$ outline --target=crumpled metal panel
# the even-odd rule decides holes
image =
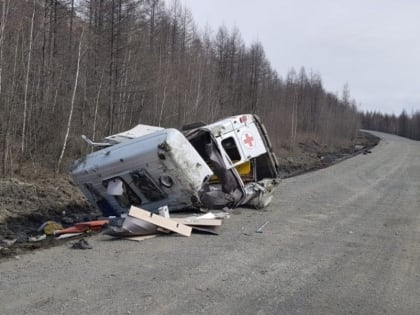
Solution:
[[[233,207],[246,204],[259,208],[266,207],[271,200],[273,190],[278,184],[278,166],[266,132],[257,116],[248,114],[229,117],[208,125],[200,125],[193,129],[186,129],[183,134],[176,129],[139,125],[132,129],[106,138],[110,145],[75,162],[72,171],[74,180],[92,203],[102,210],[105,215],[122,214],[127,212],[130,205],[135,205],[155,213],[158,208],[167,205],[171,211],[194,207],[214,208]],[[113,195],[107,191],[108,184],[114,181],[121,183],[117,194]],[[249,172],[241,175],[236,168],[240,168],[245,162],[251,166]]]
[[[125,182],[136,195],[142,200],[141,207],[148,210],[153,211],[162,206],[168,205],[172,211],[192,206],[192,199],[198,200],[198,192],[204,180],[213,174],[209,167],[181,132],[175,129],[165,129],[145,136],[125,141],[90,154],[75,162],[72,171],[72,176],[76,184],[80,187],[91,203],[99,207],[105,203],[101,201],[106,199],[106,205],[114,209],[115,214],[126,213],[128,208],[118,202],[118,198],[107,193],[106,182],[113,178],[117,178]],[[147,194],[142,191],[142,187],[136,186],[133,177],[136,173],[151,178],[148,186],[151,190],[154,184],[158,190],[163,192],[164,198],[149,198],[150,195],[156,196],[158,194]],[[89,190],[87,186],[94,187]],[[94,189],[95,193],[89,191]]]

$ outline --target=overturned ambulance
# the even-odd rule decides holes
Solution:
[[[170,211],[192,208],[211,209],[232,208],[243,205],[262,208],[271,202],[273,190],[278,184],[278,164],[265,128],[257,116],[248,114],[229,117],[211,124],[195,123],[184,127],[182,132],[176,129],[139,125],[128,131],[107,137],[101,143],[95,143],[84,137],[87,142],[100,149],[76,161],[72,167],[71,174],[74,180],[91,203],[101,210],[105,216],[118,216],[126,213],[132,204],[152,212],[157,212],[159,207],[168,206]]]

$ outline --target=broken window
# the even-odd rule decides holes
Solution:
[[[228,155],[231,161],[234,162],[241,160],[241,156],[239,152],[235,141],[233,137],[228,137],[230,138],[223,139],[221,143],[224,149]]]
[[[131,173],[131,176],[133,180],[134,185],[138,188],[145,198],[146,198],[150,201],[158,201],[166,198],[166,194],[157,186],[153,180],[147,173],[144,169],[140,171]],[[170,187],[173,183],[172,178],[169,177],[165,183],[168,184],[166,187]],[[171,182],[169,186],[169,178]]]
[[[108,194],[113,195],[121,207],[128,208],[132,205],[140,206],[142,202],[141,198],[135,194],[135,193],[127,183],[120,177],[116,177],[102,182],[104,186],[107,190]]]

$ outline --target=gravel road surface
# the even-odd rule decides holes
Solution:
[[[87,239],[94,249],[86,250],[70,250],[70,244],[33,252],[0,263],[0,314],[241,314],[420,314],[420,143],[390,135],[375,133],[383,139],[368,155],[359,155],[328,168],[282,181],[272,205],[264,211],[241,209],[224,222],[219,236],[195,234],[189,238],[172,235],[159,237],[141,242],[122,240],[110,240],[101,234]],[[254,232],[268,220],[262,234]]]

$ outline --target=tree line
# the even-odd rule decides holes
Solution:
[[[416,112],[410,115],[404,110],[403,110],[400,115],[390,114],[384,114],[377,112],[373,111],[368,111],[360,114],[360,118],[361,122],[363,128],[371,130],[375,130],[379,131],[398,135],[404,137],[416,140],[420,140],[420,112]]]
[[[272,68],[260,42],[245,44],[238,29],[229,30],[222,26],[215,32],[209,29],[198,30],[189,10],[175,0],[169,3],[159,0],[0,0],[0,176],[11,176],[22,162],[66,172],[71,161],[90,151],[80,137],[82,133],[94,140],[128,129],[139,123],[169,127],[178,127],[194,121],[211,122],[221,117],[242,113],[255,113],[261,116],[278,151],[281,147],[291,150],[300,142],[309,139],[331,146],[351,141],[359,127],[359,117],[355,103],[345,85],[341,94],[325,91],[320,74],[302,68],[297,71],[291,69],[284,79]]]

